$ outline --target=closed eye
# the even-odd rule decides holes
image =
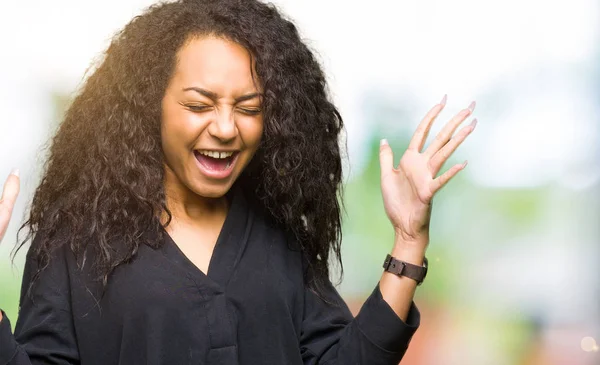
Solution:
[[[205,111],[211,108],[210,106],[206,105],[186,105],[187,108],[191,111],[196,112],[200,112]]]
[[[184,106],[190,110],[190,111],[195,112],[203,112],[212,109],[212,106],[208,105],[207,105],[188,104]],[[252,116],[260,114],[263,111],[259,108],[244,108],[238,107],[237,110],[242,113],[246,115]]]
[[[251,116],[257,115],[261,113],[261,109],[255,108],[238,108],[238,110],[244,114]]]

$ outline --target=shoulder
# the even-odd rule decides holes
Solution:
[[[92,259],[86,260],[90,253],[85,251],[83,255],[76,255],[71,247],[70,238],[72,234],[66,225],[62,225],[50,232],[46,231],[38,231],[33,234],[31,242],[26,252],[23,276],[23,284],[21,292],[21,301],[26,294],[33,295],[41,293],[47,294],[50,292],[63,295],[69,287],[73,275],[81,276],[84,272],[91,276],[91,265]]]

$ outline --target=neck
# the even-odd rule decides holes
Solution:
[[[228,208],[228,202],[225,196],[214,198],[203,197],[197,194],[181,183],[172,171],[167,167],[165,173],[164,191],[165,191],[166,204],[172,215],[172,223],[181,224],[201,225],[212,221],[226,215]],[[164,211],[160,219],[164,226],[166,222],[166,214]]]

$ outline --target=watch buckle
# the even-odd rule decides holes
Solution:
[[[405,267],[406,267],[406,264],[404,262],[400,261],[396,261],[390,264],[392,265],[390,265],[395,271],[393,272],[397,275],[402,275]],[[396,269],[397,265],[395,264],[399,264],[402,266],[398,269]]]
[[[387,270],[389,269],[392,257],[392,256],[388,254],[385,259],[383,265],[384,270],[388,271]]]

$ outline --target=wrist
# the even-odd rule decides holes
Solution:
[[[418,286],[423,282],[427,274],[428,267],[426,258],[421,258],[409,259],[402,257],[401,258],[388,254],[384,260],[383,267],[385,271],[400,277],[407,277],[414,280]]]
[[[412,232],[412,233],[407,232],[404,230],[394,226],[394,230],[395,240],[404,242],[408,244],[416,244],[420,243],[429,239],[429,229],[424,229],[419,233]]]
[[[429,241],[428,238],[423,237],[416,240],[407,240],[397,235],[396,236],[394,246],[392,250],[391,255],[400,260],[408,262],[417,265],[422,265],[425,255],[427,246]]]
[[[390,254],[395,258],[399,260],[407,262],[415,265],[422,266],[425,256],[425,251],[417,249],[414,250],[406,249],[402,247],[394,247]]]
[[[398,247],[407,250],[416,251],[420,250],[424,252],[428,246],[429,240],[429,235],[424,235],[417,237],[406,238],[406,237],[396,232],[394,239],[394,247]]]

